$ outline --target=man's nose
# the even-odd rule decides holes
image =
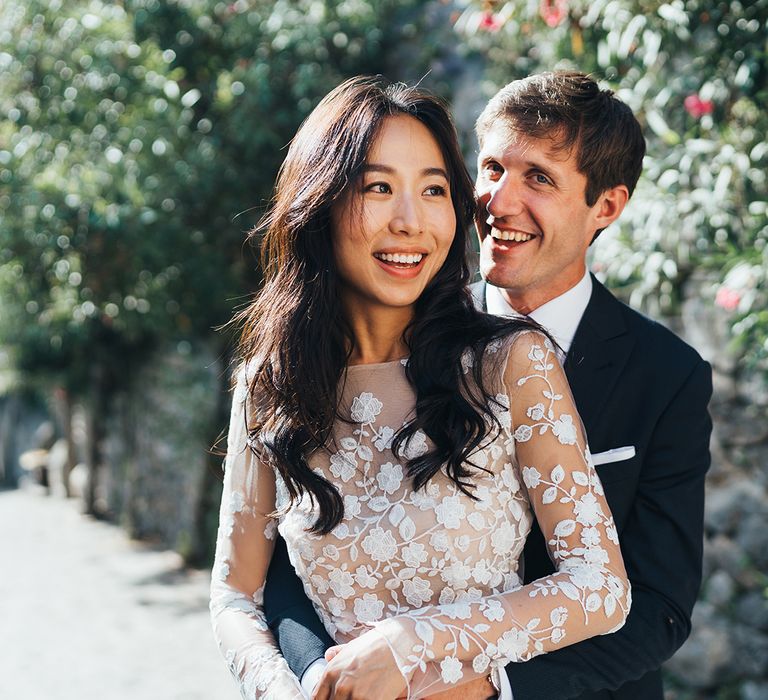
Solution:
[[[417,235],[422,229],[419,205],[411,195],[404,195],[397,198],[396,207],[390,222],[390,229],[392,233],[408,235]]]
[[[510,178],[504,177],[493,184],[489,191],[485,204],[485,208],[490,215],[497,219],[501,219],[508,216],[515,216],[521,214],[523,209],[523,201],[521,185]]]

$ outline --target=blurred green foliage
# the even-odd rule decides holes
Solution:
[[[633,303],[657,314],[673,310],[694,271],[708,279],[702,291],[730,315],[734,336],[746,364],[768,370],[768,131],[768,0],[709,0],[511,0],[507,2],[471,2],[456,23],[470,48],[487,56],[485,92],[489,95],[507,82],[544,69],[571,68],[589,72],[629,104],[642,122],[649,147],[643,177],[619,225],[609,228],[595,247],[595,263],[614,286],[623,287]]]
[[[0,343],[10,349],[15,365],[28,375],[61,382],[78,394],[88,387],[94,364],[119,387],[131,367],[160,344],[191,337],[216,338],[214,328],[230,319],[234,306],[259,284],[254,258],[244,253],[244,233],[256,224],[270,196],[275,176],[293,132],[319,99],[348,75],[380,72],[418,79],[440,52],[419,42],[426,23],[438,21],[417,2],[346,0],[261,1],[155,0],[8,0],[0,8]],[[417,74],[393,68],[404,60]]]
[[[636,304],[658,314],[674,308],[695,270],[709,274],[704,291],[728,313],[748,364],[768,368],[768,186],[765,173],[768,156],[768,0],[747,2],[707,0],[513,0],[509,1],[281,0],[162,0],[5,0],[0,9],[0,343],[25,374],[63,383],[76,393],[86,390],[95,363],[117,384],[156,346],[195,337],[224,342],[214,331],[260,282],[254,259],[244,251],[244,233],[255,225],[270,197],[275,175],[292,134],[320,97],[350,74],[379,73],[413,82],[420,80],[450,99],[463,65],[479,76],[469,90],[488,96],[511,79],[558,66],[590,71],[632,106],[644,125],[649,147],[644,177],[619,225],[608,230],[595,248],[595,265]]]

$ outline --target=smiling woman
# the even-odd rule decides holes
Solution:
[[[243,332],[229,434],[218,542],[211,591],[211,611],[216,637],[245,698],[305,698],[266,624],[262,595],[277,531],[285,541],[296,574],[336,646],[313,696],[317,700],[422,697],[475,678],[482,685],[503,666],[621,626],[629,607],[629,592],[614,528],[565,379],[550,339],[528,320],[495,318],[474,310],[467,287],[467,228],[474,197],[449,115],[440,102],[415,89],[358,78],[343,83],[318,105],[293,140],[280,174],[264,240],[265,287],[241,317]],[[535,513],[560,571],[522,588],[517,565]]]
[[[451,198],[449,178],[441,148],[426,126],[413,117],[402,115],[385,118],[370,150],[359,180],[331,210],[333,249],[346,316],[358,341],[349,362],[376,362],[395,358],[407,353],[402,331],[412,318],[414,304],[445,262],[455,235],[456,217]],[[391,341],[383,344],[371,337],[364,357],[361,353],[365,327],[376,328],[377,335],[387,334]]]

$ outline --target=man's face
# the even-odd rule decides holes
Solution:
[[[574,286],[585,274],[585,255],[596,230],[605,226],[601,199],[592,207],[587,206],[585,198],[586,176],[577,170],[575,149],[558,149],[558,140],[525,138],[500,123],[485,134],[479,155],[476,188],[479,199],[477,227],[480,238],[480,267],[482,276],[488,283],[502,288],[507,301],[519,312],[528,313]]]

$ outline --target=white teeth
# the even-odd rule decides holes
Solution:
[[[419,253],[414,254],[396,253],[392,254],[388,253],[375,253],[374,256],[383,261],[404,264],[415,264],[420,262],[424,255]]]
[[[491,228],[491,237],[501,240],[509,240],[517,242],[524,242],[530,240],[534,237],[532,234],[516,231],[508,231]]]

